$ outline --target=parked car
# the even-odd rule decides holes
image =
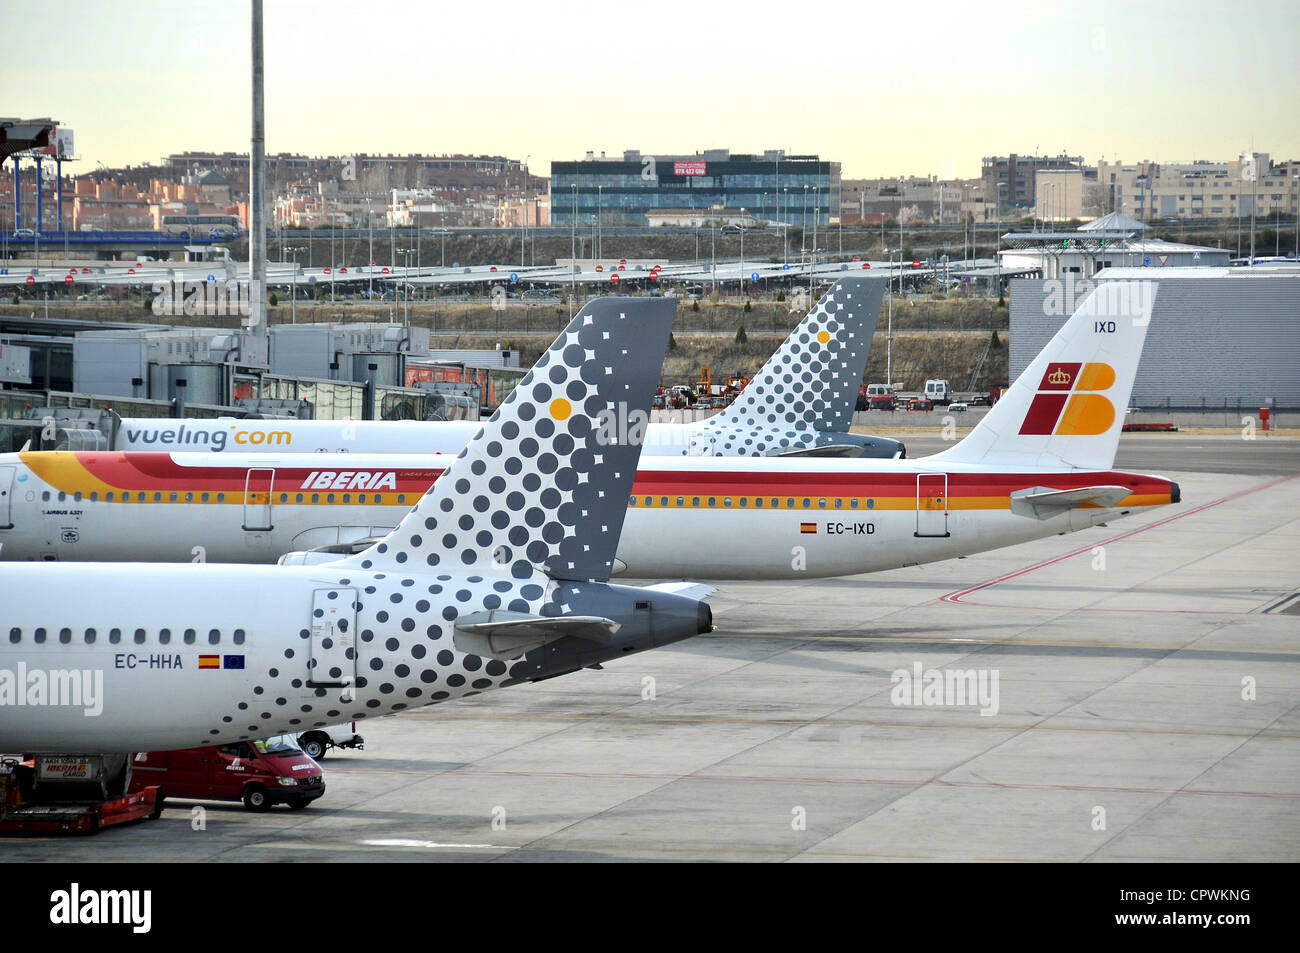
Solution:
[[[893,394],[878,394],[867,397],[869,410],[892,411],[895,409],[895,400]]]
[[[729,224],[721,227],[720,233],[724,235],[738,235],[743,231],[739,225]]]
[[[951,412],[964,412],[968,411],[968,404],[965,402],[954,402],[949,405],[948,410]]]
[[[160,786],[159,798],[242,801],[247,811],[264,811],[278,803],[286,803],[293,809],[302,809],[325,793],[323,773],[317,763],[303,752],[292,735],[282,735],[263,740],[169,751],[136,753],[132,766],[131,793],[152,785]]]
[[[364,746],[364,738],[356,732],[356,722],[349,722],[306,731],[298,734],[296,739],[306,755],[316,761],[323,760],[329,748],[354,748],[360,751]]]
[[[910,411],[931,411],[935,408],[933,401],[927,398],[916,397],[909,400],[907,410]]]

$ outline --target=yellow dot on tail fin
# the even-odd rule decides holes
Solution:
[[[557,420],[565,420],[572,414],[572,406],[568,400],[564,398],[557,398],[551,402],[549,409],[551,416]]]
[[[817,334],[817,340],[822,344],[827,344],[831,336],[829,332],[824,329]]]

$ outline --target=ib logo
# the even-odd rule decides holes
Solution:
[[[1020,431],[1021,435],[1052,435],[1065,436],[1096,435],[1108,432],[1115,420],[1115,408],[1108,398],[1099,393],[1108,389],[1114,384],[1116,377],[1114,369],[1106,363],[1072,363],[1052,362],[1046,369]]]

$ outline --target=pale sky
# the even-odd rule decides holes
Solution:
[[[842,162],[845,178],[906,174],[975,177],[983,155],[1070,153],[1095,161],[1228,159],[1250,149],[1300,159],[1300,3],[1236,5],[1198,0],[1064,3],[948,2],[668,2],[423,3],[265,0],[267,151],[327,154],[408,152],[498,154],[528,160],[533,173],[546,174],[551,160],[581,159],[586,152],[690,153],[713,147],[744,153],[779,148]],[[80,161],[68,171],[157,161],[169,151],[249,151],[249,3],[237,0],[203,4],[152,0],[45,2],[2,0],[6,53],[0,64],[0,116],[54,119],[75,131]]]

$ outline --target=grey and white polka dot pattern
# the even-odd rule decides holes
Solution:
[[[560,579],[608,579],[641,447],[626,443],[628,413],[647,408],[655,386],[674,310],[673,301],[636,301],[637,320],[628,319],[630,298],[607,298],[588,303],[435,484],[387,538],[348,562],[361,570],[386,569],[402,572],[490,573],[528,580],[541,571]],[[602,416],[614,426],[597,426]]]
[[[884,290],[883,278],[848,278],[837,281],[754,377],[732,405],[696,430],[684,455],[719,456],[759,456],[815,447],[818,433],[848,432],[869,353]]]
[[[390,713],[487,691],[524,677],[537,666],[524,657],[507,661],[458,651],[454,641],[455,623],[462,616],[496,609],[529,615],[557,616],[579,611],[568,603],[581,590],[573,581],[608,580],[641,447],[608,439],[610,434],[627,434],[626,415],[648,412],[675,309],[673,301],[614,298],[594,301],[581,312],[411,512],[384,541],[354,557],[312,568],[304,579],[312,588],[306,605],[340,606],[351,647],[321,667],[311,664],[314,612],[305,607],[299,639],[279,657],[257,668],[250,692],[209,733],[214,744],[234,736],[249,739]],[[592,421],[608,409],[625,420],[604,434]],[[337,680],[341,683],[318,687],[308,681]]]

